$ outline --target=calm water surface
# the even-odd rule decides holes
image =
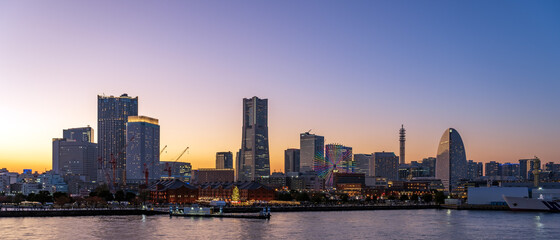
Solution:
[[[380,239],[541,239],[560,239],[560,214],[492,211],[431,210],[386,210],[368,211],[273,213],[271,220],[196,218],[183,218],[163,216],[122,216],[76,217],[21,218],[0,218],[0,239],[176,239]]]

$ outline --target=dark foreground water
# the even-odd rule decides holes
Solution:
[[[271,220],[198,218],[183,218],[163,216],[119,216],[20,218],[0,218],[0,239],[176,239],[345,239],[507,239],[560,239],[560,213],[507,212],[503,211],[465,211],[428,209],[430,210],[386,210],[366,211],[273,213]]]

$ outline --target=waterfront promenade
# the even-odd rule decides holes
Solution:
[[[75,216],[96,216],[119,215],[146,215],[169,214],[169,206],[145,209],[139,208],[72,208],[68,209],[46,208],[1,207],[0,212],[0,217],[42,217]],[[269,206],[272,212],[300,212],[323,211],[349,211],[372,210],[403,210],[426,209],[438,209],[441,205],[433,204],[373,204],[369,205],[355,204],[342,204],[340,205],[312,205],[290,206]],[[228,206],[223,208],[223,213],[255,213],[261,211],[266,205],[260,206],[246,206],[242,207]]]

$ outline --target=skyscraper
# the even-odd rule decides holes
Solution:
[[[148,173],[148,180],[158,180],[160,177],[159,161],[160,137],[160,128],[158,119],[156,119],[144,116],[129,116],[126,129],[127,142],[126,147],[126,182],[140,184],[145,182],[145,174]]]
[[[285,152],[285,171],[286,173],[291,172],[299,172],[300,170],[300,150],[298,149],[286,149]]]
[[[90,127],[86,127],[82,128],[63,129],[63,138],[57,138],[53,139],[53,158],[52,167],[55,174],[59,174],[63,176],[69,175],[79,177],[82,181],[91,182],[97,180],[97,144],[93,143],[93,129]]]
[[[467,176],[467,163],[465,149],[460,135],[454,128],[450,128],[445,130],[441,138],[438,149],[436,161],[436,178],[440,179],[447,191],[451,192],[451,190],[457,187],[460,179],[465,179]]]
[[[399,155],[400,160],[400,164],[405,164],[405,132],[404,125],[401,125],[401,129],[399,131],[400,150],[400,157]]]
[[[256,96],[249,99],[243,99],[243,116],[242,139],[241,149],[239,151],[236,172],[237,170],[237,179],[240,181],[252,181],[259,177],[270,175],[270,166],[269,153],[268,134],[267,99],[260,99]]]
[[[102,181],[106,181],[106,176],[117,183],[124,183],[126,150],[125,147],[127,141],[126,132],[126,125],[129,116],[138,116],[138,97],[130,98],[127,94],[123,94],[119,97],[109,96],[98,96],[98,155],[101,159],[101,164],[98,165],[98,180]],[[112,179],[114,174],[106,174],[113,171],[113,166],[115,167],[114,171],[115,179]]]
[[[318,159],[324,159],[324,137],[317,135],[308,133],[310,132],[300,133],[300,172],[312,171],[316,170],[314,166],[318,163]]]
[[[94,133],[93,129],[89,126],[85,127],[79,128],[64,129],[63,132],[63,138],[69,140],[73,140],[79,142],[88,142],[93,143],[94,141]]]
[[[233,169],[233,157],[232,152],[217,152],[216,155],[216,169]]]
[[[399,157],[394,154],[394,152],[377,152],[373,154],[373,159],[372,163],[373,163],[370,167],[370,175],[378,177],[383,177],[392,180],[398,180]]]

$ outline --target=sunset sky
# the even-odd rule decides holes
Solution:
[[[139,114],[159,119],[161,127],[161,147],[169,145],[161,160],[174,160],[186,146],[191,148],[181,161],[192,162],[193,168],[214,167],[216,151],[238,151],[241,145],[242,115],[242,99],[254,96],[268,99],[271,171],[283,171],[285,148],[299,148],[299,133],[307,131],[324,136],[326,143],[338,143],[352,147],[354,153],[393,151],[398,154],[398,130],[403,123],[407,131],[406,162],[435,157],[439,140],[445,129],[451,127],[458,130],[465,143],[467,158],[477,161],[513,162],[536,155],[544,162],[560,162],[560,1],[198,1],[0,1],[0,167],[19,172],[26,167],[41,172],[52,168],[52,138],[62,137],[62,129],[93,126],[97,142],[97,95],[122,95],[139,96]]]

